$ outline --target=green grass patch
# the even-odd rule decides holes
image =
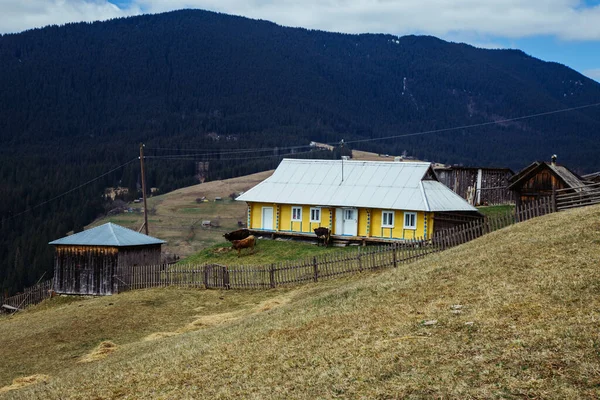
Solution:
[[[498,216],[503,216],[509,213],[513,213],[515,209],[515,205],[498,205],[494,206],[484,206],[478,207],[478,211],[488,217],[492,218]]]
[[[326,247],[299,241],[285,241],[261,239],[257,241],[253,254],[247,249],[243,249],[239,258],[237,252],[231,248],[231,244],[224,240],[185,259],[179,262],[183,264],[194,263],[215,263],[229,265],[263,265],[285,261],[303,260],[311,257],[326,254],[345,252],[352,250],[356,251],[356,247]]]

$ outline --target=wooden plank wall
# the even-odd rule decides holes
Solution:
[[[110,247],[68,246],[57,246],[55,257],[54,282],[54,289],[57,293],[70,294],[109,295],[113,293],[113,279],[118,258],[118,249]]]
[[[514,194],[507,189],[509,184],[508,180],[511,175],[511,171],[502,169],[482,168],[482,178],[480,200],[480,204],[494,205],[514,203]],[[454,167],[449,169],[445,168],[441,169],[436,169],[436,173],[442,183],[469,202],[469,195],[473,193],[469,192],[469,187],[475,189],[477,184],[478,168],[468,168]],[[475,199],[477,194],[474,193]]]

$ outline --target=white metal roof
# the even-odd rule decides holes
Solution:
[[[275,171],[273,175],[237,198],[240,201],[323,206],[356,207],[420,211],[478,211],[463,199],[438,181],[423,180],[430,167],[430,163],[422,162],[396,162],[284,159]]]

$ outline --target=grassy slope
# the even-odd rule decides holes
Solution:
[[[112,340],[121,347],[102,361],[77,366],[57,360],[49,361],[45,369],[29,369],[26,373],[49,373],[51,382],[9,392],[14,398],[191,398],[199,396],[210,398],[331,398],[335,397],[404,398],[525,398],[591,398],[600,396],[600,341],[597,333],[600,316],[600,272],[597,267],[600,242],[600,206],[551,215],[513,226],[417,263],[377,274],[313,284],[287,291],[249,292],[180,292],[197,298],[205,307],[194,313],[195,303],[176,303],[191,313],[159,330],[172,330],[179,323],[183,333],[187,324],[202,313],[213,314],[195,325],[201,329],[153,341],[134,341],[151,330],[119,340],[117,331],[103,333],[97,340]],[[56,326],[69,331],[77,316],[58,307],[0,320],[2,358],[12,355],[15,362],[21,353],[16,346],[25,334],[21,325],[39,326],[38,346],[60,346],[43,327],[44,321],[55,320]],[[86,301],[91,304],[116,301],[133,306],[140,292]],[[233,308],[210,305],[218,297],[238,296]],[[146,291],[150,297],[161,298],[163,291]],[[462,313],[452,313],[451,305],[462,304]],[[438,320],[434,326],[422,325],[425,320]],[[99,343],[91,341],[85,347],[87,352]],[[73,334],[68,345],[79,341],[79,335]],[[3,379],[20,375],[11,371]],[[7,338],[16,343],[8,349]],[[58,369],[49,368],[53,361]]]
[[[163,250],[184,257],[194,253],[204,248],[220,243],[226,243],[222,237],[222,233],[237,229],[237,221],[246,221],[246,203],[229,200],[228,195],[234,192],[246,191],[271,175],[273,171],[266,171],[251,175],[219,181],[215,181],[183,188],[167,194],[148,198],[148,208],[157,210],[149,217],[150,235],[160,238],[167,241],[167,245],[163,246]],[[119,215],[103,218],[94,222],[91,226],[97,226],[110,221],[135,230],[143,225],[143,213],[125,213]],[[202,228],[201,224],[203,220],[220,221],[221,226],[217,228]],[[196,199],[203,196],[210,200],[208,203],[196,203]],[[223,201],[219,202],[213,202],[215,197],[222,197]],[[141,204],[132,204],[133,207],[140,208]]]
[[[191,256],[180,262],[181,264],[192,263],[217,263],[227,265],[264,265],[277,262],[308,259],[313,256],[357,250],[353,247],[324,247],[304,242],[294,241],[266,240],[258,240],[253,254],[248,248],[241,251],[241,256],[238,257],[237,252],[231,249],[231,245],[227,242],[203,250]]]

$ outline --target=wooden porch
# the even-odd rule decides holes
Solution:
[[[375,237],[350,236],[340,235],[331,235],[331,241],[332,245],[346,246],[349,245],[358,245],[365,246],[370,244],[374,245],[389,244],[403,242],[409,242],[413,240],[420,240],[423,238],[407,239],[391,239]],[[257,237],[266,237],[271,239],[284,238],[292,240],[310,241],[311,242],[317,243],[317,236],[313,233],[307,233],[280,231],[275,231],[251,229],[249,230],[251,234]]]

